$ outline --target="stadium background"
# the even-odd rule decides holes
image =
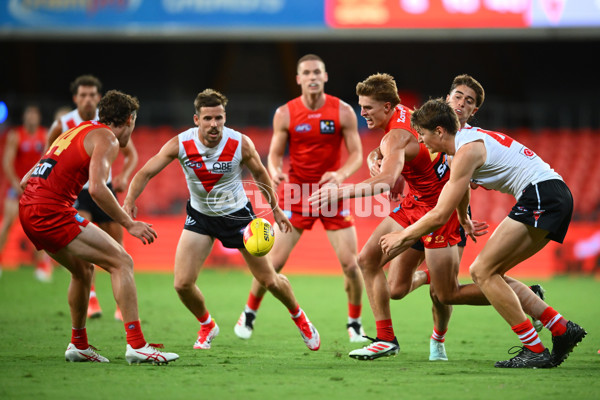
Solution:
[[[272,116],[277,106],[300,94],[295,81],[295,60],[307,53],[317,53],[325,60],[330,77],[325,90],[357,108],[354,84],[377,71],[395,75],[403,102],[411,107],[431,97],[445,96],[454,75],[467,72],[477,78],[486,90],[486,100],[473,124],[504,132],[532,148],[564,177],[575,195],[576,215],[564,246],[552,244],[516,270],[514,275],[546,277],[561,273],[596,274],[600,273],[600,170],[594,165],[600,142],[600,100],[596,94],[600,87],[594,55],[600,48],[600,2],[593,0],[496,0],[414,0],[394,1],[294,0],[164,1],[131,0],[107,1],[47,1],[5,0],[0,13],[0,98],[8,107],[7,119],[0,125],[0,148],[10,127],[19,123],[24,105],[34,102],[42,107],[44,125],[50,126],[55,109],[72,105],[68,85],[78,75],[91,72],[103,81],[104,91],[115,88],[138,96],[142,106],[133,138],[140,156],[139,168],[166,140],[192,124],[194,95],[210,86],[229,96],[228,125],[250,135],[266,162]],[[125,247],[133,256],[137,270],[170,270],[181,227],[187,191],[180,167],[174,163],[151,182],[140,200],[141,218],[155,224],[160,238],[153,246],[143,246],[126,235]],[[304,236],[286,268],[287,273],[341,273],[320,225],[314,234]],[[510,196],[479,189],[473,192],[474,217],[497,225],[513,204]],[[27,258],[27,242],[17,224],[2,255],[3,267],[15,267]],[[243,264],[237,252],[229,252],[218,245],[208,261],[213,267]],[[360,247],[381,218],[356,218]],[[367,131],[359,116],[364,153],[377,146],[382,133]],[[462,265],[463,274],[486,239],[468,247]],[[358,181],[368,176],[365,165],[349,181]],[[407,9],[426,6],[420,14],[407,14]],[[0,177],[0,194],[3,198],[7,183]]]

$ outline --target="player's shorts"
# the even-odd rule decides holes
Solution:
[[[244,248],[243,236],[243,232],[246,226],[256,217],[253,211],[250,201],[242,208],[230,214],[223,216],[208,216],[199,212],[193,208],[188,200],[186,208],[187,214],[184,229],[200,234],[210,236],[221,241],[224,247],[229,248]]]
[[[465,232],[463,227],[459,224],[459,233],[461,240],[457,244],[458,247],[466,247],[467,240],[467,236]],[[419,251],[424,251],[424,244],[422,240],[419,240],[414,244],[410,247],[412,248]],[[472,216],[471,211],[470,204],[468,207],[468,214],[470,218]]]
[[[81,227],[87,226],[89,222],[78,214],[74,208],[45,204],[33,204],[31,205],[20,205],[19,210],[20,222],[25,233],[38,250],[45,250],[51,253],[55,253],[65,247],[81,233]]]
[[[335,206],[331,206],[326,210],[322,212],[316,211],[308,203],[308,198],[311,193],[317,189],[317,184],[302,184],[295,182],[293,178],[290,178],[290,182],[285,183],[279,195],[279,205],[295,229],[307,230],[311,230],[316,221],[320,220],[326,230],[338,230],[348,228],[355,225],[354,219],[349,209],[344,206],[344,201],[339,201]],[[301,197],[295,192],[288,189],[290,193],[286,195],[286,188],[292,185],[296,185],[295,190],[301,189]]]
[[[423,236],[419,241],[423,243],[423,247],[431,249],[436,248],[441,248],[456,245],[461,241],[460,228],[456,212],[454,211],[448,222],[437,230],[427,235]],[[405,228],[417,222],[423,216],[433,208],[427,205],[422,205],[409,201],[405,201],[390,213],[390,217],[394,219],[398,223]]]
[[[510,218],[521,223],[548,231],[546,238],[562,244],[566,235],[571,219],[573,211],[573,200],[572,195],[568,187],[562,180],[554,179],[533,184],[529,184],[523,191],[519,200],[512,209],[508,216]]]
[[[113,220],[110,216],[103,211],[95,202],[92,198],[90,194],[88,189],[82,189],[76,200],[73,207],[79,211],[83,211],[87,212],[91,214],[91,221],[95,223],[99,223],[112,222]],[[116,199],[116,194],[112,187],[112,183],[108,183],[107,185],[110,190]]]

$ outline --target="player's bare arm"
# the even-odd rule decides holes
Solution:
[[[138,162],[138,154],[132,140],[129,140],[126,147],[120,149],[124,157],[123,167],[121,171],[118,175],[114,176],[112,181],[114,192],[122,192],[126,190],[128,182]]]
[[[100,128],[89,132],[84,140],[84,146],[87,152],[91,157],[89,169],[89,193],[93,200],[114,220],[123,226],[131,235],[140,239],[143,244],[152,243],[157,236],[151,225],[140,221],[134,221],[119,205],[116,199],[112,194],[106,184],[111,164],[115,159],[118,154],[119,144],[114,134],[109,130],[105,128]]]
[[[3,157],[2,162],[2,166],[7,179],[12,187],[17,193],[22,194],[23,190],[21,187],[21,182],[16,172],[14,167],[14,163],[18,148],[19,142],[19,138],[18,134],[15,130],[11,130],[8,134],[6,139]]]
[[[288,133],[290,117],[287,105],[285,105],[278,108],[275,113],[273,120],[273,132],[268,157],[268,171],[272,179],[275,189],[283,182],[288,182],[288,175],[283,172],[283,160],[288,139],[289,133]]]
[[[160,149],[158,153],[148,160],[144,166],[136,173],[131,182],[123,205],[124,211],[134,219],[137,215],[137,208],[135,204],[136,199],[140,196],[149,181],[174,160],[178,157],[179,149],[179,140],[177,136],[172,138]]]
[[[320,185],[331,183],[339,186],[347,178],[358,170],[362,164],[362,144],[359,136],[357,119],[353,109],[347,103],[340,101],[340,122],[345,145],[348,153],[348,157],[343,165],[336,171],[328,171],[324,173],[319,182]]]
[[[393,258],[403,252],[421,237],[440,228],[448,221],[455,209],[457,209],[464,200],[465,194],[469,189],[469,183],[475,169],[482,165],[485,159],[485,150],[482,143],[475,142],[467,144],[460,149],[455,157],[449,180],[443,188],[438,199],[437,205],[414,224],[399,232],[393,232],[383,236],[379,241],[383,252]]]
[[[332,203],[343,198],[348,198],[372,196],[388,191],[400,176],[406,159],[411,159],[415,157],[419,149],[418,144],[414,136],[405,130],[395,129],[386,134],[381,141],[380,150],[383,156],[380,174],[369,178],[358,184],[339,187],[324,186],[310,196],[308,200],[314,206],[320,208],[325,207],[328,203]]]
[[[380,151],[379,146],[370,152],[367,157],[367,165],[371,176],[375,176],[379,174],[382,160],[383,157]]]
[[[246,135],[242,135],[242,163],[249,169],[252,174],[254,179],[258,184],[258,186],[266,200],[268,201],[273,212],[274,219],[283,233],[292,231],[292,226],[290,222],[278,205],[275,193],[272,186],[273,184],[270,178],[267,170],[262,163],[259,155],[252,141]]]
[[[46,148],[50,148],[51,146],[58,137],[63,133],[62,129],[62,125],[60,121],[61,120],[55,120],[48,131],[47,141],[46,146]]]

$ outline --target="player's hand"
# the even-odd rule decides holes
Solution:
[[[461,224],[464,230],[466,235],[470,237],[476,244],[477,240],[476,237],[482,236],[488,233],[489,224],[484,221],[478,221],[469,219],[466,221],[462,221]]]
[[[331,184],[326,184],[316,191],[309,196],[308,201],[311,206],[319,210],[325,207],[330,203],[333,203],[338,201],[341,195],[341,189],[337,185]]]
[[[280,208],[278,206],[277,208],[273,210],[273,213],[274,219],[278,226],[280,230],[280,231],[284,233],[291,232],[293,227],[291,223]]]
[[[404,236],[404,231],[399,231],[395,232],[392,232],[382,236],[379,241],[379,245],[382,247],[382,252],[392,258],[400,254],[409,248],[415,242],[407,240]]]
[[[112,186],[114,191],[120,193],[120,192],[124,192],[127,188],[127,183],[125,179],[123,179],[123,176],[119,174],[119,175],[114,176],[112,180]]]
[[[275,191],[282,182],[287,182],[290,180],[289,179],[288,175],[282,172],[278,172],[272,176],[272,179],[274,186]]]
[[[381,168],[382,160],[380,159],[376,159],[378,160],[370,161],[368,158],[368,165],[371,178],[372,177],[379,175],[381,171],[380,168]]]
[[[323,175],[318,183],[319,185],[332,184],[339,186],[343,181],[344,180],[342,176],[338,173],[334,171],[328,171],[323,174]]]
[[[125,212],[133,219],[137,218],[137,213],[138,209],[135,203],[131,202],[126,199],[122,207]]]
[[[153,243],[157,235],[156,231],[152,227],[152,225],[141,221],[133,221],[133,224],[126,229],[132,236],[136,237],[141,240],[144,245]]]
[[[397,180],[394,185],[391,189],[389,195],[390,200],[392,201],[396,201],[396,202],[400,201],[405,197],[403,194],[405,185],[405,181],[403,176],[401,174],[400,176]]]

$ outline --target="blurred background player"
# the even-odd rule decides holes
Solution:
[[[76,126],[85,121],[98,120],[98,114],[97,106],[101,98],[102,82],[93,75],[81,75],[72,82],[70,87],[76,108],[68,112],[61,111],[61,115],[54,122],[50,130],[48,143],[52,143],[60,134]],[[94,202],[89,193],[88,189],[89,185],[86,183],[76,200],[75,207],[83,217],[99,226],[121,245],[123,245],[123,231],[121,225],[117,223]],[[131,139],[126,147],[119,149],[125,157],[121,174],[112,177],[112,173],[109,173],[107,185],[115,197],[117,192],[122,192],[126,189],[129,179],[137,164],[138,155]],[[90,296],[88,318],[96,318],[102,316],[102,311],[96,293],[94,276]],[[114,316],[116,320],[122,320],[121,312],[117,306]]]
[[[280,204],[293,226],[292,233],[278,236],[270,255],[276,271],[281,271],[289,256],[305,230],[310,230],[317,219],[321,221],[344,272],[344,284],[348,302],[347,330],[351,342],[365,342],[361,319],[362,296],[363,286],[361,273],[357,263],[357,240],[354,221],[349,209],[345,209],[340,201],[334,216],[325,216],[310,209],[306,201],[308,195],[322,185],[330,184],[338,186],[362,165],[362,147],[358,131],[356,114],[349,105],[338,98],[324,93],[324,85],[329,80],[323,60],[318,55],[308,54],[298,60],[296,82],[300,86],[302,94],[276,110],[273,120],[273,131],[268,158],[268,169],[276,188],[280,186]],[[255,317],[266,290],[254,278],[247,303],[234,329],[236,335],[243,339],[249,339],[253,333]],[[290,174],[283,172],[284,153],[289,143]],[[340,161],[342,145],[346,148],[349,156],[342,166]]]
[[[85,182],[89,180],[90,194],[101,206],[133,236],[139,238],[144,244],[153,242],[157,235],[149,224],[131,219],[120,206],[106,184],[110,168],[118,154],[119,147],[125,147],[134,129],[139,105],[137,99],[117,91],[109,91],[99,105],[99,122],[89,121],[69,130],[58,137],[35,167],[31,169],[22,181],[24,192],[19,204],[19,216],[25,233],[39,250],[43,249],[55,260],[70,271],[71,277],[68,293],[72,330],[71,340],[65,353],[65,360],[75,362],[110,362],[88,343],[86,325],[89,296],[95,263],[110,273],[114,296],[122,311],[127,342],[125,356],[128,363],[166,363],[178,359],[178,354],[162,352],[146,342],[140,326],[132,257],[106,233],[80,216],[72,205]]]
[[[227,98],[222,94],[210,88],[198,94],[194,102],[195,111],[194,118],[195,127],[187,130],[172,138],[135,175],[129,188],[123,207],[132,217],[136,215],[135,201],[143,191],[148,181],[174,160],[178,160],[182,167],[190,194],[190,198],[187,204],[187,218],[176,250],[174,270],[174,286],[181,300],[201,325],[193,349],[210,349],[212,340],[219,334],[219,328],[207,309],[204,296],[196,284],[201,267],[211,251],[215,239],[219,239],[225,248],[237,248],[244,258],[253,276],[277,298],[287,308],[307,347],[314,352],[320,348],[319,334],[297,302],[288,279],[275,271],[268,255],[264,257],[253,256],[245,249],[243,241],[243,230],[255,217],[251,204],[244,191],[241,176],[243,165],[248,168],[262,193],[269,203],[276,223],[283,233],[291,231],[291,224],[277,204],[271,180],[252,141],[246,136],[225,126]]]
[[[47,129],[41,126],[41,113],[39,107],[35,105],[27,105],[23,114],[23,124],[8,132],[2,161],[3,170],[10,185],[4,201],[3,218],[0,228],[0,255],[6,243],[10,229],[18,215],[18,204],[23,191],[20,185],[20,181],[25,175],[40,159],[46,147]],[[39,281],[47,282],[51,280],[52,274],[52,265],[48,256],[44,252],[33,249],[33,259],[35,263],[35,276]]]

